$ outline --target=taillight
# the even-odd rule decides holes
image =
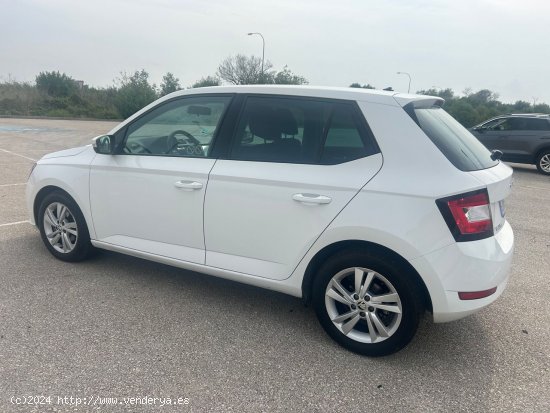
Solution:
[[[456,241],[469,241],[487,238],[493,235],[493,225],[489,198],[486,189],[484,189],[439,199],[436,202],[448,226]]]

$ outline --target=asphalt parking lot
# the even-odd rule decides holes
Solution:
[[[88,143],[91,137],[107,132],[114,124],[109,122],[0,119],[0,411],[221,411],[403,412],[452,411],[498,412],[505,411],[550,412],[550,178],[537,173],[535,167],[515,165],[513,193],[507,202],[507,214],[516,234],[516,250],[509,287],[495,304],[474,316],[452,323],[435,325],[426,316],[413,343],[396,355],[378,359],[363,358],[339,347],[321,329],[311,308],[307,308],[296,298],[106,251],[86,262],[71,265],[54,259],[42,244],[37,230],[28,223],[23,187],[34,159],[53,151]],[[187,398],[188,404],[177,406],[94,406],[59,404],[58,396],[90,399],[134,397]],[[52,403],[35,406],[12,405],[11,397],[52,396]]]

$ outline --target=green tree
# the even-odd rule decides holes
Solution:
[[[163,96],[181,89],[180,82],[179,84],[179,79],[175,77],[172,73],[168,72],[163,76],[163,78],[160,87],[159,95],[162,97]]]
[[[37,89],[44,92],[53,97],[64,97],[69,96],[76,91],[76,84],[74,80],[63,72],[62,74],[58,71],[52,71],[50,72],[41,72],[37,75],[35,80]]]
[[[516,113],[529,113],[533,111],[533,108],[530,102],[519,100],[514,103],[512,107],[512,111]]]
[[[477,92],[469,94],[465,97],[474,105],[486,104],[497,101],[499,95],[487,89],[482,89]]]
[[[455,95],[453,90],[449,88],[443,89],[430,88],[425,90],[420,90],[416,92],[417,94],[433,96],[437,96],[442,98],[446,101],[450,101],[450,100],[454,99]]]
[[[131,75],[122,72],[119,80],[120,86],[118,89],[115,101],[115,105],[122,117],[126,118],[142,108],[156,99],[157,96],[155,86],[150,84],[148,80],[149,74],[143,69],[140,71],[136,71]]]
[[[465,127],[469,127],[473,126],[478,123],[478,113],[474,108],[466,99],[462,98],[463,99],[459,99],[447,108],[447,104],[443,107],[448,110],[447,111]]]
[[[354,88],[374,89],[376,89],[375,87],[368,83],[368,84],[361,85],[360,83],[354,82],[356,83],[352,83],[349,87]]]
[[[207,87],[214,86],[219,86],[220,84],[220,79],[214,76],[208,76],[202,78],[196,82],[190,87],[192,88]]]
[[[294,74],[289,68],[285,65],[283,69],[275,74],[273,77],[273,83],[278,84],[297,85],[301,85],[309,83],[305,78],[305,77]]]
[[[550,112],[550,107],[549,105],[545,103],[540,103],[542,104],[537,104],[533,107],[533,111],[536,113],[545,113],[549,114]]]

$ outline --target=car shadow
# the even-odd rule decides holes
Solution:
[[[385,372],[376,382],[376,388],[395,387],[395,380],[415,383],[398,389],[404,400],[418,398],[418,392],[433,388],[433,394],[429,395],[439,407],[446,408],[448,400],[461,400],[461,407],[465,411],[483,411],[489,409],[484,404],[484,397],[489,391],[492,375],[495,371],[494,353],[485,328],[476,315],[452,323],[434,324],[429,313],[421,320],[417,334],[408,347],[393,355],[381,358],[368,358],[356,355],[340,347],[326,335],[317,321],[313,309],[305,307],[300,299],[252,286],[184,270],[110,252],[103,252],[91,265],[125,268],[125,275],[149,282],[153,281],[159,286],[167,283],[186,292],[186,300],[196,300],[194,304],[187,301],[186,306],[196,305],[200,308],[205,299],[211,304],[214,312],[231,312],[230,322],[238,329],[244,328],[243,335],[247,338],[226,336],[218,343],[221,351],[230,351],[233,346],[263,346],[276,340],[276,345],[296,351],[283,357],[303,357],[304,347],[310,349],[305,353],[330,354],[334,359]],[[261,331],[250,327],[252,317],[255,325],[261,324],[271,327]],[[437,388],[446,390],[441,392]]]

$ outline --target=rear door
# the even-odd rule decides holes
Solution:
[[[479,135],[479,139],[491,149],[497,149],[503,152],[503,159],[509,161],[526,162],[530,162],[532,157],[529,149],[534,137],[536,136],[537,132],[530,129],[530,119],[519,117],[509,117],[498,123],[492,125]]]
[[[246,100],[239,120],[228,159],[218,159],[210,174],[205,203],[205,237],[207,265],[257,276],[280,280],[289,277],[299,261],[323,231],[353,197],[381,169],[382,157],[366,124],[355,103],[287,97],[249,96]]]
[[[514,136],[511,134],[505,143],[504,147],[508,155],[508,159],[526,162],[533,162],[537,151],[536,149],[545,139],[548,143],[550,139],[550,124],[546,119],[536,118],[523,118],[521,121],[521,127]]]

